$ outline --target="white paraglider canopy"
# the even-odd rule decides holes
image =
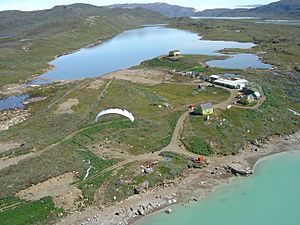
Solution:
[[[122,115],[126,117],[132,121],[130,122],[134,122],[135,119],[132,113],[131,113],[126,110],[118,108],[110,108],[106,109],[98,113],[96,117],[95,122],[98,122],[98,119],[102,116],[108,114],[117,114]]]

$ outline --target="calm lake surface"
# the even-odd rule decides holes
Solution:
[[[263,21],[258,21],[255,23],[260,24],[270,24],[283,25],[298,26],[300,25],[300,20],[265,20]]]
[[[259,61],[259,57],[253,54],[238,54],[238,56],[230,55],[233,56],[229,58],[224,60],[216,60],[208,61],[207,64],[212,67],[217,67],[222,68],[233,69],[246,68],[250,67],[255,68],[268,69],[272,67],[271,65],[262,63]]]
[[[23,103],[25,99],[29,97],[28,95],[22,95],[18,96],[14,96],[10,97],[0,100],[0,110],[5,110],[14,109],[22,109],[24,108],[24,104]]]
[[[89,48],[84,48],[72,54],[62,56],[50,62],[55,68],[39,77],[44,79],[57,80],[71,80],[99,76],[103,75],[107,73],[140,64],[142,61],[156,57],[160,55],[167,54],[170,50],[178,49],[185,54],[223,55],[216,51],[226,48],[250,48],[255,45],[251,43],[243,43],[227,41],[215,41],[201,40],[197,34],[191,32],[168,28],[162,26],[158,27],[146,27],[139,29],[126,31],[108,40],[103,41],[103,43]],[[265,68],[265,64],[261,63],[258,58],[250,54],[244,55],[233,55],[233,61],[230,60],[225,63],[227,68],[246,68],[250,67],[257,68]]]
[[[207,198],[191,204],[174,206],[172,215],[167,214],[163,212],[159,212],[151,215],[137,222],[135,225],[299,225],[300,223],[300,164],[300,145],[293,146],[293,150],[297,150],[297,152],[289,152],[273,156],[259,162],[255,169],[255,174],[247,178],[235,178],[230,184],[222,185],[213,193]]]
[[[193,19],[209,19],[224,20],[252,20],[259,19],[259,17],[215,17],[203,16],[201,17],[190,17]]]

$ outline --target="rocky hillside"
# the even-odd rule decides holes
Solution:
[[[101,7],[85,4],[73,4],[71,5],[56,6],[51,9],[34,11],[27,12],[14,10],[4,11],[0,11],[0,33],[15,33],[20,31],[29,30],[37,28],[42,29],[52,29],[60,26],[65,27],[65,24],[72,24],[76,27],[78,23],[86,22],[90,22],[93,20],[101,20],[107,22],[107,25],[119,26],[119,20],[121,24],[126,23],[126,24],[142,22],[150,22],[162,19],[164,19],[164,16],[157,12],[141,9],[129,9],[113,8]]]
[[[213,16],[217,17],[236,16],[247,16],[267,18],[284,18],[289,17],[300,18],[300,1],[298,0],[282,0],[280,1],[261,6],[252,8],[250,9],[215,9],[205,10],[197,13],[197,16]]]
[[[195,16],[197,10],[193,8],[184,7],[176,5],[171,5],[164,3],[150,3],[148,4],[118,4],[109,6],[109,8],[117,8],[130,9],[141,8],[158,12],[162,14],[163,15],[170,17],[188,17]]]

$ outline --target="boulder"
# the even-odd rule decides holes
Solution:
[[[139,194],[145,190],[148,189],[149,185],[149,183],[146,179],[146,181],[139,185],[135,187],[134,188],[134,192],[135,194]]]
[[[164,211],[168,214],[171,214],[172,213],[172,209],[168,209]]]

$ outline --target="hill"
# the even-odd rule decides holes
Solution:
[[[80,4],[76,4],[68,5],[56,6],[51,9],[35,11],[31,11],[29,12],[12,10],[0,12],[0,33],[22,31],[44,26],[48,28],[52,26],[56,26],[59,24],[65,24],[69,22],[73,22],[80,23],[92,17],[98,18],[98,20],[107,20],[108,24],[113,24],[118,26],[118,22],[122,23],[135,23],[139,21],[155,20],[165,18],[161,14],[143,9],[125,9],[115,8],[99,7],[87,4]],[[108,20],[113,21],[115,22],[108,22]]]
[[[166,17],[156,12],[143,9],[112,9],[84,4],[74,4],[65,6],[57,6],[51,9],[28,12],[20,11],[4,11],[0,12],[0,46],[1,50],[0,57],[0,69],[1,73],[0,82],[0,89],[6,84],[14,82],[22,82],[34,74],[38,74],[43,73],[46,69],[51,67],[47,64],[57,55],[65,54],[94,43],[98,43],[103,39],[117,34],[129,29],[137,28],[144,24],[157,23],[165,23]]]
[[[215,9],[205,10],[197,13],[196,16],[212,16],[216,17],[237,16],[247,16],[267,18],[283,18],[290,17],[299,18],[300,16],[300,1],[296,0],[282,0],[280,1],[261,6],[249,9],[240,8],[234,9]]]
[[[117,8],[130,9],[141,8],[161,13],[163,15],[170,17],[188,17],[195,16],[197,10],[193,8],[179,6],[177,5],[172,5],[164,3],[151,3],[147,4],[119,4],[108,6],[110,8]]]

